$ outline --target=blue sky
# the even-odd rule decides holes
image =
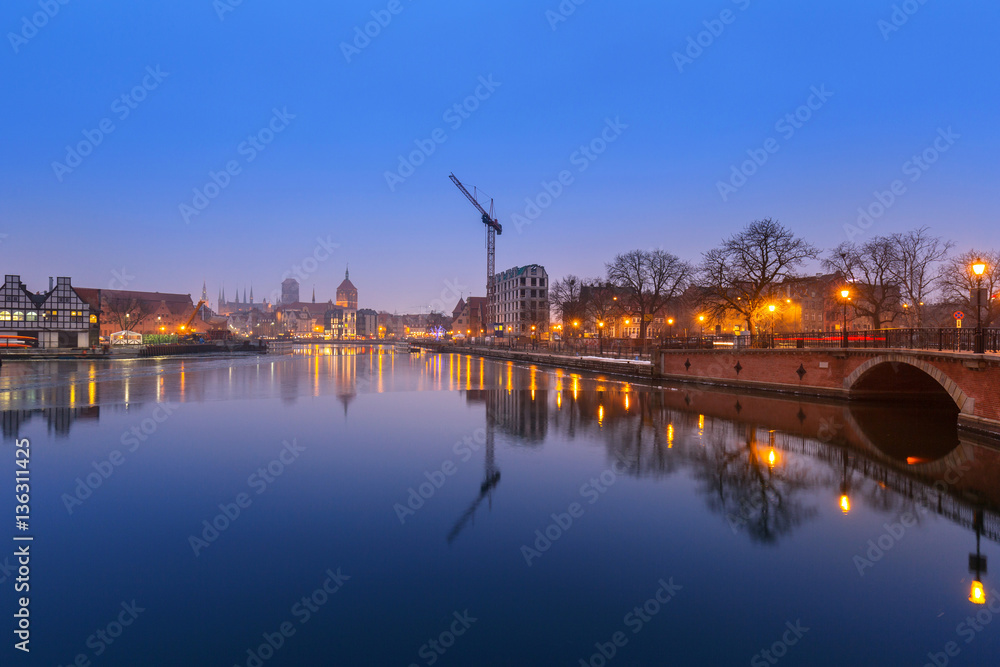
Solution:
[[[838,4],[718,0],[681,3],[536,2],[434,3],[417,0],[271,3],[200,0],[148,3],[11,0],[0,10],[2,83],[6,95],[0,158],[0,261],[33,289],[46,288],[49,275],[70,275],[75,285],[189,292],[197,298],[204,278],[213,301],[222,282],[227,290],[252,284],[258,299],[273,292],[287,272],[302,272],[302,293],[330,299],[348,261],[363,307],[412,312],[454,302],[453,290],[485,294],[484,231],[476,213],[447,177],[450,172],[492,196],[505,231],[497,240],[497,270],[528,263],[544,264],[551,275],[598,275],[616,252],[659,246],[691,260],[754,218],[775,217],[820,247],[926,225],[957,242],[957,249],[999,246],[997,186],[1000,4],[988,2],[842,0]],[[845,230],[898,179],[905,189],[866,229]],[[550,200],[542,183],[558,181],[561,171],[567,184]],[[729,179],[754,154],[745,182]],[[912,158],[926,152],[935,162],[915,168]],[[415,150],[419,167],[398,170]],[[795,127],[782,119],[799,111]],[[66,155],[81,144],[85,157]]]

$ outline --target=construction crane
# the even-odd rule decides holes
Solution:
[[[487,313],[489,320],[488,327],[494,327],[497,321],[495,278],[495,236],[502,233],[502,226],[494,216],[494,205],[491,197],[488,213],[480,203],[476,196],[469,192],[456,176],[452,173],[450,179],[479,211],[486,229],[487,269]],[[487,327],[488,334],[494,334]]]
[[[185,323],[180,326],[180,331],[183,333],[194,333],[188,330],[198,311],[206,302],[205,300],[200,300]]]

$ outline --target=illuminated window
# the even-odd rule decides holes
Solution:
[[[37,321],[38,317],[38,315],[36,311],[28,311],[26,314],[26,321]]]
[[[11,319],[11,315],[10,311],[4,310],[0,312],[0,321],[10,321]]]
[[[13,314],[13,318],[12,316],[13,321],[24,321],[24,315],[23,311],[14,311]]]

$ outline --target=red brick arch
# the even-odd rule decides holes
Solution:
[[[910,355],[889,353],[866,360],[862,363],[844,379],[844,388],[849,391],[872,369],[883,364],[904,364],[918,369],[935,380],[952,399],[961,412],[967,414],[973,414],[975,400],[970,397],[950,378],[942,370],[931,364]]]

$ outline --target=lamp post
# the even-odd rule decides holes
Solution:
[[[705,316],[703,315],[699,315],[698,318],[700,325],[700,331],[702,338],[704,334],[704,324]]]
[[[843,313],[842,336],[842,347],[847,349],[848,345],[847,322],[847,305],[850,294],[849,290],[845,288],[841,290],[840,294],[843,300]]]
[[[669,336],[672,340],[673,336],[672,329],[674,323],[674,319],[672,318],[668,318],[667,323],[668,321],[669,329]]]
[[[604,321],[598,321],[597,323],[599,331],[599,352],[600,356],[603,356],[603,333]]]
[[[775,316],[776,306],[773,304],[771,304],[767,307],[770,313],[771,325],[770,347],[774,347],[775,320]]]
[[[977,259],[972,265],[973,272],[976,277],[976,296],[975,300],[976,304],[977,322],[974,338],[974,353],[982,355],[985,351],[985,342],[982,327],[982,278],[987,267],[983,260]]]

